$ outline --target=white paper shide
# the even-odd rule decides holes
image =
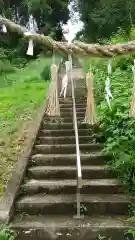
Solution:
[[[105,97],[108,105],[111,111],[111,99],[113,99],[113,97],[111,91],[110,76],[112,74],[112,70],[111,61],[109,61],[108,66],[108,74],[105,84]]]
[[[37,24],[33,16],[31,15],[30,14],[29,20],[26,26],[28,30],[25,34],[25,35],[29,36],[35,33],[36,33],[36,32],[38,29]],[[33,56],[34,50],[34,43],[32,39],[29,40],[28,50],[27,48],[27,53],[26,54],[30,56]]]
[[[3,33],[7,33],[7,29],[4,23],[2,26],[2,31]]]

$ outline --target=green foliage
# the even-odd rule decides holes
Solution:
[[[109,39],[110,40],[105,40],[101,42],[103,43],[112,44],[125,43],[129,41],[127,40],[134,40],[135,38],[135,26],[132,26],[132,27],[128,35],[128,36],[127,38],[127,34],[124,30],[120,29],[116,32],[118,33],[112,35]],[[133,53],[130,54],[125,56],[119,56],[113,60],[113,70],[117,69],[115,68],[120,68],[122,70],[126,70],[130,67],[129,66],[133,65],[133,62],[135,58],[135,54]]]
[[[0,14],[4,14],[7,18],[13,19],[22,24],[22,25],[26,25],[27,22],[30,14],[31,14],[35,17],[39,30],[40,31],[46,35],[48,35],[52,36],[58,40],[62,39],[62,31],[61,24],[65,24],[68,20],[69,19],[68,0],[57,0],[53,1],[47,0],[11,0],[7,1],[1,0],[1,3]]]
[[[3,59],[8,60],[12,63],[16,64],[18,63],[18,59],[20,59],[21,58],[24,62],[24,59],[26,63],[28,59],[29,59],[27,55],[26,56],[26,51],[28,44],[26,40],[22,39],[19,38],[17,34],[8,32],[7,34],[0,33],[0,59]]]
[[[54,1],[46,0],[10,0],[8,1],[0,0],[0,13],[8,18],[12,19],[20,24],[25,26],[28,21],[30,13],[35,17],[38,26],[39,32],[45,35],[49,35],[57,40],[61,40],[63,36],[62,29],[62,24],[66,24],[69,18],[68,0],[60,0]],[[5,34],[0,31],[0,70],[0,74],[4,72],[13,72],[14,70],[12,66],[19,67],[24,67],[31,59],[35,59],[41,52],[47,53],[48,49],[44,48],[37,43],[35,43],[34,48],[34,56],[26,56],[26,53],[28,45],[28,40],[21,39],[17,33],[9,32]],[[44,78],[48,79],[49,73],[46,68],[43,74]],[[3,65],[1,62],[4,60]]]
[[[100,233],[97,238],[97,240],[106,240],[106,237],[105,236],[101,236]]]
[[[130,71],[124,72],[120,72],[122,70],[116,69],[111,79],[112,83],[112,93],[114,98],[112,101],[112,111],[109,110],[107,105],[104,101],[101,104],[99,109],[101,126],[106,140],[106,145],[105,152],[113,154],[114,160],[108,163],[110,168],[114,170],[117,174],[122,183],[126,185],[130,193],[135,194],[135,180],[134,176],[135,170],[135,153],[134,149],[135,139],[135,119],[129,118],[128,116],[129,110],[129,106],[130,108],[129,102],[132,91],[132,79]]]
[[[0,197],[3,193],[5,184],[9,178],[13,167],[17,159],[17,156],[23,148],[23,144],[25,144],[25,140],[27,136],[28,131],[27,126],[28,122],[34,117],[38,109],[44,101],[46,92],[48,87],[48,81],[45,82],[41,77],[41,74],[44,68],[52,59],[41,57],[34,61],[29,62],[24,68],[18,68],[14,73],[10,73],[4,72],[0,77],[0,144],[1,148],[0,155]]]
[[[88,209],[86,208],[88,207],[83,204],[81,204],[80,207],[80,214],[83,215],[87,215]],[[77,214],[77,204],[74,204],[73,206],[75,214]]]
[[[129,212],[131,217],[130,220],[131,222],[135,223],[135,201],[132,201],[129,207]]]
[[[135,40],[135,26],[134,24],[130,30],[130,38],[131,40]]]
[[[82,204],[81,203],[80,210],[80,211],[82,215],[86,215],[88,211],[87,206],[86,206]]]
[[[135,229],[130,229],[129,231],[128,229],[128,234],[131,234],[133,236],[133,240],[135,240]]]
[[[43,70],[41,74],[42,79],[45,80],[49,80],[50,78],[51,73],[50,72],[50,66],[48,65],[46,65]]]
[[[128,114],[125,110],[123,105],[123,110],[120,106],[118,110],[115,106],[110,114],[109,112],[108,115],[104,115],[102,119],[102,128],[104,132],[104,134],[106,138],[106,146],[105,151],[112,154],[114,158],[113,157],[113,161],[108,162],[110,168],[114,170],[117,174],[122,183],[126,185],[130,193],[135,195],[135,175],[134,177],[135,169],[135,153],[134,149],[135,139],[135,135],[134,131],[135,125],[135,120],[133,119],[128,118]]]
[[[124,0],[91,0],[93,1],[85,0],[77,0],[79,1],[75,1],[81,16],[81,20],[83,21],[84,25],[83,33],[84,39],[85,39],[92,42],[96,42],[100,40],[107,39],[118,31],[119,29],[120,28],[126,31],[127,37],[130,30],[135,23],[135,15],[134,11],[135,5],[135,1],[133,0],[128,0],[130,1]]]
[[[128,41],[128,37],[130,37],[129,35],[127,38],[127,34],[126,31],[122,30],[124,29],[119,28],[117,32],[115,34],[111,35],[112,36],[108,39],[110,40],[104,40],[105,42],[109,44],[113,44],[124,43]]]
[[[11,230],[10,228],[5,226],[5,227],[2,226],[0,230],[0,240],[14,240],[16,235],[15,231]]]
[[[128,70],[131,65],[133,65],[134,60],[135,56],[135,54],[131,54],[127,56],[117,57],[113,63],[113,67],[114,71],[116,68],[120,68],[120,70]]]
[[[110,110],[106,102],[105,97],[105,82],[107,75],[107,65],[108,61],[99,59],[86,59],[81,61],[84,63],[84,68],[86,72],[90,70],[94,73],[94,90],[95,98],[97,109],[97,114],[100,125],[104,134],[105,140],[105,147],[104,151],[107,153],[112,154],[113,160],[108,161],[108,167],[114,171],[121,182],[126,185],[127,192],[131,195],[135,196],[135,132],[135,118],[129,118],[129,112],[131,101],[132,92],[133,84],[133,74],[131,69],[133,65],[133,61],[134,55],[128,55],[130,56],[116,58],[112,59],[113,71],[111,78],[111,91],[113,96],[113,100],[111,102],[111,106],[112,110]],[[135,202],[133,201],[130,206],[130,213],[133,217],[135,214]]]
[[[10,61],[6,60],[2,61],[1,59],[0,62],[0,75],[6,73],[14,73],[15,72],[15,68],[11,65]]]

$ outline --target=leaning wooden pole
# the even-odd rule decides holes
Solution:
[[[87,102],[86,111],[85,118],[85,122],[91,125],[92,125],[96,124],[96,120],[95,105],[94,101],[93,86],[93,75],[90,71],[89,74],[88,72],[86,76],[87,92]]]
[[[60,110],[58,94],[58,69],[57,65],[53,64],[52,63],[51,70],[51,82],[50,84],[48,93],[46,103],[45,114],[51,117],[56,117],[60,116]]]

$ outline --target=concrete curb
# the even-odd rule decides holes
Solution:
[[[12,176],[8,183],[3,196],[1,200],[0,201],[0,223],[4,224],[8,224],[12,217],[14,213],[14,203],[21,185],[22,181],[24,177],[28,162],[31,155],[31,152],[34,144],[41,125],[42,120],[44,113],[46,100],[45,99],[44,103],[39,110],[39,111],[36,118],[33,121],[30,127],[29,133],[29,137],[26,142],[26,147],[25,147],[23,152],[19,158],[12,174]]]

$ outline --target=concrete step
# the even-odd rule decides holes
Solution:
[[[82,88],[82,89],[87,91],[86,83],[84,82],[82,83],[82,79],[79,80],[76,80],[74,81],[75,90],[81,89]],[[85,81],[85,80],[84,80]],[[84,84],[85,83],[85,84]]]
[[[17,212],[21,213],[26,212],[27,214],[34,215],[40,215],[38,214],[45,215],[47,214],[52,215],[50,214],[57,215],[71,215],[72,216],[76,214],[76,194],[70,195],[57,195],[57,196],[45,194],[46,195],[35,195],[23,197],[18,200],[16,204],[16,208]],[[111,194],[95,195],[90,194],[88,195],[83,195],[82,193],[81,198],[81,208],[82,214],[85,214],[89,216],[93,214],[99,214],[106,215],[113,214],[111,215],[118,214],[128,214],[128,206],[130,202],[130,200],[128,196],[118,194],[116,195]]]
[[[60,112],[62,113],[69,112],[67,113],[72,113],[73,115],[73,106],[71,107],[66,107],[68,106],[64,107],[60,107]],[[76,108],[76,112],[86,112],[86,106],[84,107],[78,107],[78,105]]]
[[[75,78],[74,85],[74,89],[75,91],[83,89],[81,90],[86,91],[87,91],[86,84],[82,84],[82,79],[78,80],[77,79],[77,83]],[[68,83],[68,87],[70,87],[70,90],[72,86],[70,82]],[[81,95],[81,97],[85,97],[83,96]],[[71,96],[66,96],[69,97]]]
[[[76,99],[80,97],[80,96],[84,97],[87,96],[87,93],[86,89],[77,88],[75,91],[75,97]]]
[[[31,180],[27,180],[22,186],[22,190],[20,193],[29,195],[41,193],[42,194],[75,194],[76,192],[76,184],[77,186],[76,180],[66,180],[68,179],[59,180],[55,179],[51,180],[37,180],[33,179]],[[114,194],[123,193],[124,190],[122,185],[115,179],[91,179],[93,180],[85,179],[82,180],[82,184],[81,193],[83,194],[87,194],[91,193],[95,194]]]
[[[78,82],[77,81],[77,86],[75,87],[75,91],[82,91],[80,90],[87,92],[87,90],[86,85],[83,85]]]
[[[57,121],[69,123],[72,123],[73,121],[73,116],[68,116],[70,117],[63,117],[65,118],[59,117],[58,116]],[[48,116],[44,116],[43,119],[46,123],[55,122],[56,122],[56,119],[52,117]],[[77,122],[84,122],[84,117],[77,117]]]
[[[45,166],[47,165],[58,166],[62,165],[67,166],[76,166],[76,154],[57,154],[53,155],[53,154],[48,155],[40,154],[34,154],[36,155],[32,155],[30,161],[29,160],[29,165],[38,166]],[[100,153],[102,152],[95,152],[97,153],[85,154],[81,153],[81,162],[82,166],[89,165],[104,165],[107,160],[110,159],[110,156],[107,156],[103,154]]]
[[[71,102],[68,103],[68,101],[65,105],[65,103],[61,103],[60,105],[60,109],[64,110],[65,108],[65,110],[68,109],[72,109],[73,107],[73,103]],[[78,104],[76,102],[76,109],[81,109],[79,108],[86,109],[86,105],[87,103],[85,100],[85,102]]]
[[[35,166],[28,169],[28,171],[27,176],[32,179],[75,179],[76,177],[76,166],[57,166],[59,167],[53,166]],[[112,171],[107,170],[107,167],[103,166],[83,166],[82,169],[82,173],[83,179],[93,179],[112,178],[114,177],[114,173],[110,172]]]
[[[44,121],[43,120],[41,127],[42,128],[49,130],[49,129],[52,130],[69,129],[74,129],[74,124],[72,123],[61,122],[51,123],[47,123]],[[88,124],[84,123],[78,123],[78,129],[90,129],[91,132],[96,132],[97,134],[100,130],[99,126],[95,125],[96,126],[92,126]]]
[[[71,97],[69,98],[65,98],[67,99],[61,98],[59,98],[59,103],[62,104],[66,105],[67,104],[72,104],[73,102],[72,98]],[[81,95],[80,98],[76,99],[75,100],[76,105],[82,104],[86,104],[87,102],[87,98],[83,98],[85,97],[81,98]]]
[[[47,145],[43,144],[45,145],[35,145],[34,148],[33,153],[37,153],[50,154],[58,154],[63,153],[61,154],[68,153],[66,154],[76,153],[76,144],[72,144],[66,145],[67,144],[59,145]],[[88,144],[80,144],[79,146],[80,150],[82,153],[86,153],[100,151],[103,149],[104,145],[102,144],[94,144],[90,143]]]
[[[43,120],[42,127],[42,128],[50,130],[57,130],[66,129],[64,130],[69,129],[74,129],[74,125],[73,123],[69,123],[68,121],[68,123],[64,122],[51,123],[47,123],[44,121]],[[89,129],[90,127],[89,125],[84,123],[80,123],[79,125],[78,123],[78,128],[81,129]]]
[[[73,136],[69,137],[67,136],[66,138],[61,136],[62,137],[39,137],[36,142],[36,144],[46,144],[50,145],[57,144],[75,144],[75,137]],[[80,144],[93,143],[103,142],[103,138],[104,139],[102,135],[94,135],[90,136],[80,136],[79,138],[79,142]]]
[[[73,112],[71,111],[60,111],[60,117],[63,118],[71,118],[69,117],[73,118]],[[76,112],[77,118],[85,118],[85,110],[82,112],[78,111]],[[46,114],[44,116],[46,119]]]
[[[63,118],[71,116],[73,117],[73,112],[71,111],[72,112],[66,111],[62,112],[64,111],[60,112],[60,116]],[[78,118],[81,118],[79,117],[83,118],[82,117],[85,118],[85,111],[81,112],[82,111],[77,111],[79,112],[76,112]]]
[[[61,129],[51,130],[41,129],[39,132],[39,136],[50,136],[55,137],[59,136],[57,137],[64,136],[75,136],[75,130],[73,129]],[[79,136],[88,136],[88,135],[90,136],[92,132],[92,130],[90,129],[78,129],[78,132]]]
[[[25,215],[20,215],[16,216],[12,223],[12,228],[18,232],[16,239],[17,240],[74,240],[94,240],[99,239],[99,236],[107,240],[111,239],[112,240],[121,240],[134,239],[132,238],[127,238],[127,235],[125,233],[127,229],[131,229],[134,227],[127,221],[128,217],[123,215],[109,216],[98,215],[96,216],[87,216],[79,220],[72,217],[68,215],[64,216],[52,215],[45,216],[39,215],[33,216]]]

